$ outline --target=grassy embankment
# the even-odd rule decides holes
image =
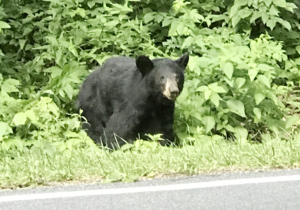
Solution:
[[[144,143],[137,142],[132,148],[110,152],[106,150],[97,148],[90,143],[90,146],[68,149],[63,152],[55,152],[50,155],[43,152],[43,150],[33,153],[32,150],[16,151],[8,151],[0,150],[0,178],[1,188],[33,187],[39,185],[51,185],[58,182],[73,181],[101,182],[120,181],[134,181],[146,177],[158,177],[164,175],[210,173],[228,171],[259,169],[286,168],[293,168],[300,167],[300,135],[289,136],[288,142],[279,136],[273,137],[265,134],[263,143],[252,143],[248,141],[226,141],[220,138],[199,137],[197,142],[193,146],[189,145],[175,148],[157,146],[156,142]]]

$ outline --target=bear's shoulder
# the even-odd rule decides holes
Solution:
[[[121,73],[135,71],[136,69],[136,60],[133,58],[122,56],[118,56],[116,57],[112,57],[106,60],[98,70],[104,72],[110,71],[110,73]]]

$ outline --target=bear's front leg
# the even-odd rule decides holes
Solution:
[[[142,112],[135,111],[134,109],[127,110],[125,109],[120,112],[114,113],[110,118],[107,123],[102,136],[102,142],[107,146],[112,149],[117,149],[123,145],[128,142],[129,143],[134,140],[135,136],[134,132],[136,128],[139,124],[140,122],[139,118],[142,117],[138,114]]]
[[[157,119],[159,119],[159,123],[161,126],[161,133],[163,134],[162,137],[165,140],[160,141],[160,144],[164,146],[170,145],[170,144],[174,142],[175,138],[173,126],[174,120],[174,106],[170,107],[168,107],[161,110],[160,111],[159,116],[161,116]]]
[[[162,130],[162,135],[163,133],[162,138],[165,140],[160,141],[160,144],[163,146],[167,146],[174,142],[175,138],[173,126],[174,125],[169,122],[167,123],[164,122]]]

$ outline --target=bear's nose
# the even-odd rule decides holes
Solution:
[[[179,94],[179,90],[172,90],[171,92],[170,90],[171,98],[176,98]]]

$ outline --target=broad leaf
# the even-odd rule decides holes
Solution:
[[[259,75],[258,78],[259,81],[263,83],[263,84],[269,88],[270,88],[270,83],[269,79],[265,76],[263,75]]]
[[[256,91],[255,96],[255,100],[257,105],[261,103],[261,101],[262,101],[266,98],[266,94],[262,92],[258,91]]]
[[[10,28],[10,24],[9,26],[6,22],[0,21],[0,29],[3,28]]]
[[[237,89],[239,89],[245,84],[246,80],[245,78],[236,78],[234,82],[234,87]]]
[[[277,6],[285,8],[286,6],[286,1],[284,0],[273,0],[273,4],[277,5]]]
[[[226,75],[229,79],[231,79],[233,74],[234,68],[231,62],[226,62],[223,68],[223,70]]]
[[[14,116],[13,121],[13,122],[16,126],[23,125],[25,124],[27,117],[25,113],[23,112],[19,112],[21,113],[18,113]]]
[[[221,97],[217,94],[219,93],[213,93],[210,98],[210,100],[214,103],[216,107],[219,107],[219,102],[221,99]]]
[[[205,128],[205,132],[207,133],[211,131],[211,130],[215,125],[215,121],[213,117],[211,116],[206,116],[202,118],[202,123],[204,124]]]
[[[248,133],[247,129],[243,128],[245,127],[238,126],[240,127],[237,127],[233,130],[235,130],[235,135],[237,139],[239,139],[246,140],[248,135]]]
[[[250,79],[252,82],[255,78],[258,72],[258,70],[256,69],[250,69],[249,71],[248,69],[248,74],[250,78]]]
[[[260,119],[261,119],[261,110],[258,108],[254,108],[253,111],[257,118]]]
[[[231,112],[235,113],[243,117],[246,117],[245,112],[244,104],[240,101],[235,99],[230,99],[232,100],[227,101],[227,105]]]

